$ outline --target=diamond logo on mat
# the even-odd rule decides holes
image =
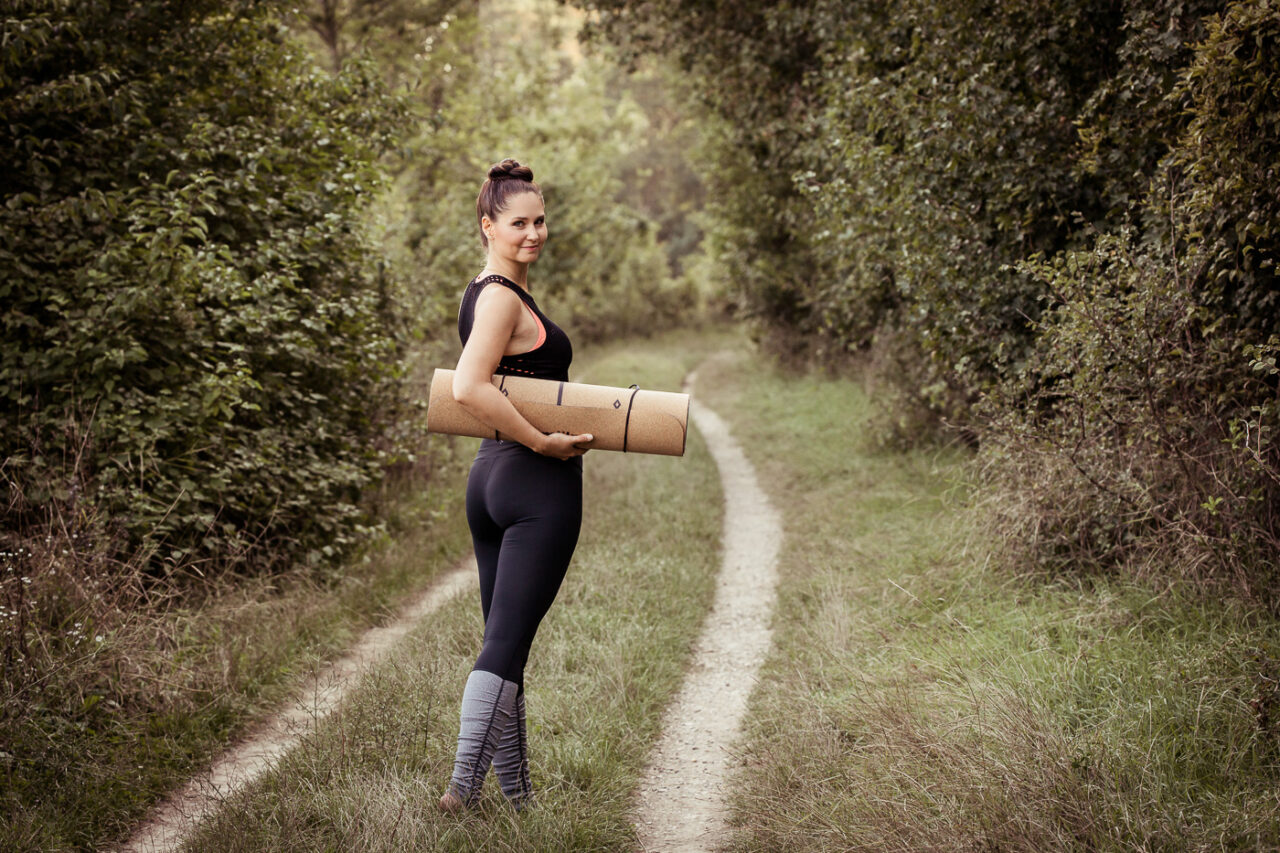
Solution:
[[[619,409],[621,405],[620,401],[619,399],[615,399],[613,406],[615,409]]]

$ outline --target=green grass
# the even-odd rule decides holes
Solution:
[[[961,451],[885,452],[868,439],[871,407],[854,381],[780,371],[721,332],[627,342],[583,354],[574,377],[596,383],[671,389],[711,350],[731,348],[701,365],[696,394],[728,421],[785,518],[775,646],[753,698],[734,797],[731,850],[1009,850],[1280,850],[1280,626],[1243,605],[1114,579],[1044,580],[993,563],[968,491],[968,455]],[[451,770],[460,691],[479,645],[480,619],[474,595],[455,601],[430,618],[273,772],[234,798],[190,844],[192,850],[616,850],[636,847],[630,819],[637,782],[713,591],[720,528],[718,478],[705,448],[693,433],[685,459],[596,452],[587,456],[587,512],[580,546],[561,594],[539,633],[527,676],[536,808],[514,816],[491,783],[478,812],[460,818],[439,815],[434,806]],[[129,689],[171,691],[173,712],[144,719],[96,703],[78,718],[62,709],[60,729],[43,728],[38,707],[29,733],[57,745],[61,774],[49,770],[39,790],[19,775],[6,740],[4,849],[86,849],[123,834],[141,809],[281,696],[314,661],[331,655],[465,548],[460,472],[409,513],[369,560],[319,586],[231,591],[199,612],[172,612],[157,623],[155,659],[143,659],[140,641],[97,676],[130,681],[129,662],[154,675],[161,659],[192,694],[149,682]]]
[[[867,438],[871,406],[855,382],[750,367],[759,360],[741,351],[708,364],[699,371],[699,396],[728,420],[784,515],[786,532],[775,647],[753,698],[730,849],[742,851],[805,850],[1248,850],[1280,848],[1280,729],[1277,725],[1280,631],[1275,622],[1228,602],[1208,601],[1174,589],[1155,590],[1117,580],[1047,583],[992,564],[964,486],[966,455],[952,451],[882,453]]]
[[[716,469],[695,432],[683,458],[596,452],[586,456],[586,508],[582,537],[561,593],[538,633],[526,676],[532,769],[537,806],[515,816],[490,778],[480,810],[462,818],[438,814],[436,804],[452,768],[460,693],[479,646],[482,626],[475,594],[452,601],[419,627],[280,768],[232,801],[190,844],[191,850],[365,850],[620,850],[633,846],[632,799],[666,704],[679,685],[688,651],[711,599],[718,562],[721,503]],[[592,382],[674,390],[712,340],[690,345],[677,336],[589,352],[574,375]]]
[[[466,471],[457,463],[437,468],[440,490],[396,497],[387,535],[352,565],[324,576],[301,570],[268,578],[227,579],[196,601],[161,600],[153,610],[134,602],[118,613],[99,606],[96,611],[110,626],[90,624],[84,615],[61,646],[57,633],[31,634],[42,645],[46,673],[35,685],[7,681],[0,701],[0,850],[97,850],[110,840],[123,838],[154,802],[190,777],[256,719],[272,711],[313,668],[345,649],[364,629],[386,618],[405,596],[460,559],[470,544],[463,523],[443,508],[441,494],[457,488]]]

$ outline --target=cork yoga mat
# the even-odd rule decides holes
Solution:
[[[523,377],[495,375],[492,381],[534,427],[546,433],[593,434],[590,448],[628,452],[682,456],[685,448],[689,408],[688,394],[633,388],[619,388]],[[428,432],[488,438],[506,438],[471,414],[454,400],[452,389],[454,370],[436,369],[431,382],[427,419]]]

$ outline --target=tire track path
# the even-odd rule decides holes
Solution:
[[[326,666],[308,681],[288,709],[264,722],[251,736],[219,757],[207,771],[195,777],[182,789],[168,797],[146,819],[121,849],[122,853],[167,853],[178,850],[202,820],[216,811],[222,803],[266,772],[322,720],[338,707],[363,674],[382,660],[419,622],[478,581],[473,555],[439,578],[400,611],[390,623],[367,631],[345,655]]]
[[[643,850],[655,853],[690,853],[714,849],[726,835],[726,795],[734,758],[730,749],[738,738],[756,676],[772,642],[771,617],[776,600],[777,558],[782,538],[781,518],[758,483],[754,470],[722,419],[694,399],[690,412],[720,471],[725,501],[722,562],[714,603],[693,650],[693,658],[683,686],[664,718],[663,731],[640,789],[636,824]]]

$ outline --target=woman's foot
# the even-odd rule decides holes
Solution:
[[[442,812],[453,814],[461,812],[465,806],[464,801],[456,794],[451,790],[445,793],[441,798],[439,802],[439,807]]]

